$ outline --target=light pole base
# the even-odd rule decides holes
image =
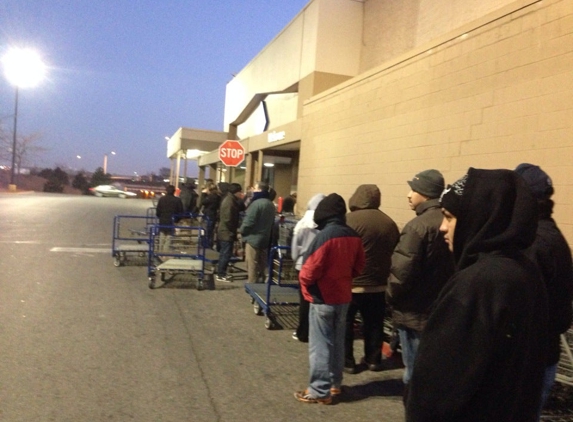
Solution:
[[[8,186],[8,190],[11,192],[15,192],[17,190],[17,186],[14,184],[9,184]]]

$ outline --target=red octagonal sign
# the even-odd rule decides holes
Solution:
[[[239,141],[233,140],[227,140],[219,146],[219,158],[225,166],[235,167],[239,165],[243,160],[245,155],[245,150]]]

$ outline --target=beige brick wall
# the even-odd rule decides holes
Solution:
[[[360,70],[364,72],[441,35],[451,31],[502,7],[513,2],[515,0],[413,0],[407,1],[385,0],[364,0],[364,7],[363,47],[361,53]]]
[[[376,183],[383,190],[382,208],[402,226],[414,216],[407,206],[408,181],[416,172],[435,167],[443,172],[447,182],[453,182],[464,174],[470,166],[481,168],[513,168],[522,161],[540,164],[552,177],[555,185],[555,216],[569,243],[573,242],[573,0],[544,0],[508,14],[491,13],[477,23],[463,28],[385,64],[313,98],[305,104],[298,186],[300,208],[316,192],[338,192],[347,200],[360,183]]]

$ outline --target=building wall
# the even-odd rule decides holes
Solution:
[[[573,62],[573,0],[524,1],[512,3],[397,57],[305,102],[299,170],[298,191],[300,203],[305,204],[313,194],[337,192],[347,200],[360,183],[376,183],[382,190],[382,209],[402,226],[414,216],[407,206],[408,181],[417,172],[430,168],[440,169],[449,184],[462,176],[470,166],[482,168],[513,168],[522,161],[538,164],[552,176],[555,187],[555,217],[569,242],[573,244]],[[366,0],[365,8],[376,2]]]
[[[364,19],[363,46],[361,52],[360,73],[364,72],[382,64],[386,61],[428,42],[437,37],[449,32],[513,2],[515,0],[414,0],[403,2],[392,0],[364,0]]]
[[[269,129],[296,119],[300,114],[303,102],[316,92],[317,87],[330,87],[329,81],[345,79],[358,75],[362,34],[363,12],[362,3],[354,0],[313,0],[244,68],[227,85],[224,118],[225,132],[257,94],[289,92],[289,95],[271,95],[267,97],[268,111],[272,112]],[[242,139],[262,133],[265,126],[264,111],[260,105],[253,114],[239,126],[237,134]],[[301,80],[312,81],[312,90],[305,85],[299,90]]]

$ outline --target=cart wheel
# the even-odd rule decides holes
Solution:
[[[197,290],[200,291],[204,290],[204,284],[203,279],[198,279],[197,284]]]
[[[114,259],[113,263],[115,267],[120,267],[122,262],[121,261],[120,257],[116,255],[115,257],[114,255]]]
[[[263,312],[262,308],[258,302],[253,299],[253,310],[255,314],[255,315],[259,316],[263,314]]]
[[[149,279],[149,288],[151,289],[155,289],[156,287],[156,277],[154,276],[150,276]]]
[[[138,255],[140,257],[145,257],[146,255],[146,253],[144,252],[139,252]]]
[[[274,329],[276,327],[276,323],[275,322],[271,317],[267,317],[265,321],[265,328],[268,330]]]

